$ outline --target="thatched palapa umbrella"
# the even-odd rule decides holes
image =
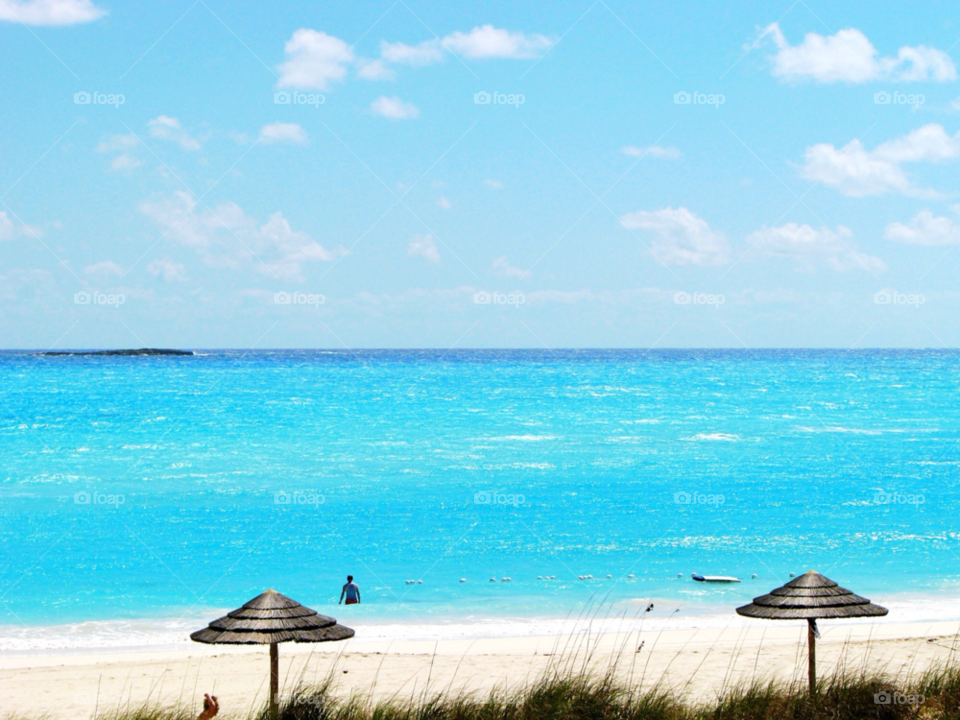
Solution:
[[[335,619],[322,615],[271,589],[259,595],[227,615],[211,622],[208,627],[191,634],[192,641],[211,644],[269,644],[271,665],[270,700],[271,711],[275,716],[277,709],[277,698],[279,690],[278,644],[284,642],[312,643],[345,640],[354,636],[354,630],[338,624]]]
[[[735,609],[737,613],[743,616],[768,619],[806,619],[808,623],[808,675],[811,694],[815,693],[816,677],[815,641],[819,634],[815,619],[824,618],[846,618],[887,615],[888,609],[872,604],[868,599],[858,596],[817,572],[811,570],[765,595],[755,598],[752,603]]]

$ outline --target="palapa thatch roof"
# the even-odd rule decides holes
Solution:
[[[888,613],[888,609],[872,604],[868,599],[858,596],[817,572],[811,570],[765,595],[755,598],[752,603],[735,609],[740,616],[770,619],[796,619],[845,618],[869,616],[883,616]]]
[[[306,643],[344,640],[354,636],[354,630],[338,624],[334,618],[324,616],[273,590],[268,590],[227,615],[211,622],[208,627],[194,633],[190,636],[193,641],[211,644],[268,644],[292,641]]]

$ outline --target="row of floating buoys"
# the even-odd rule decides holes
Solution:
[[[751,579],[757,579],[758,575],[754,572],[751,576]],[[678,573],[677,576],[679,578],[683,578],[683,573]],[[794,577],[795,575],[794,573],[790,573],[790,577]],[[632,577],[634,576],[630,576],[628,577]]]
[[[554,575],[539,575],[536,580],[555,580],[558,578]],[[597,579],[591,574],[577,576],[579,581],[583,581]],[[419,584],[423,584],[423,580],[417,580],[407,579],[404,583],[408,585]],[[503,583],[512,582],[512,578],[508,577],[503,577],[498,581]],[[636,575],[631,573],[626,576],[627,579],[635,579]],[[460,584],[468,582],[467,578],[459,578]],[[491,577],[488,582],[498,582],[496,577]],[[607,574],[605,579],[613,579],[613,574]],[[751,579],[757,579],[758,575],[755,573],[751,575]],[[683,578],[683,573],[678,573],[677,578]],[[790,572],[789,577],[795,577],[795,573]]]

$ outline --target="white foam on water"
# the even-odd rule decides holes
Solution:
[[[737,442],[741,439],[738,435],[725,433],[718,433],[700,433],[693,436],[690,440],[699,441],[716,441]]]

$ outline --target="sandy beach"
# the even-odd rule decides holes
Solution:
[[[281,683],[288,692],[299,680],[311,684],[331,675],[338,695],[371,694],[376,698],[411,697],[450,689],[481,693],[520,686],[554,667],[590,668],[598,673],[613,669],[623,679],[642,687],[662,682],[694,701],[711,699],[732,684],[763,678],[784,680],[803,679],[806,669],[805,624],[770,622],[735,628],[513,638],[490,638],[473,640],[372,642],[355,639],[341,644],[281,646]],[[7,656],[0,659],[0,685],[3,689],[3,710],[15,717],[89,718],[96,711],[151,702],[172,705],[213,692],[220,696],[223,717],[240,717],[265,699],[268,664],[266,649],[198,646],[182,651]],[[824,677],[840,664],[853,669],[866,665],[894,676],[920,672],[932,663],[953,660],[960,623],[822,623],[818,654],[820,673]]]

